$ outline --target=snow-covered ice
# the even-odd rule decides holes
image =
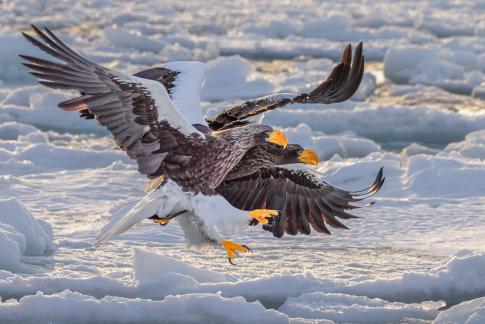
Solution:
[[[1,251],[0,264],[1,269],[17,272],[27,272],[34,271],[36,268],[21,263],[21,256],[27,255],[34,256],[42,256],[54,251],[52,227],[45,221],[35,219],[23,205],[14,198],[6,199],[0,200],[0,242],[2,247]]]
[[[473,300],[463,302],[458,305],[454,306],[447,310],[440,313],[434,322],[437,324],[449,324],[454,323],[473,324],[477,324],[483,322],[485,318],[485,298],[481,297]]]
[[[110,0],[78,1],[4,1],[0,6],[0,271],[0,322],[133,322],[308,323],[345,322],[480,323],[485,322],[485,109],[485,5],[480,1],[458,0],[428,1],[270,1],[188,1],[171,3],[154,0],[126,2]],[[350,231],[332,230],[332,236],[313,235],[275,239],[259,228],[243,227],[228,238],[253,248],[254,254],[240,257],[237,268],[228,264],[223,250],[188,248],[177,222],[161,227],[148,220],[94,250],[90,248],[100,230],[114,217],[121,217],[139,200],[144,181],[132,163],[98,124],[55,108],[71,94],[42,88],[20,64],[17,53],[46,57],[20,37],[31,23],[50,26],[66,41],[91,60],[127,74],[173,60],[199,60],[207,62],[206,80],[201,91],[202,107],[208,116],[231,104],[276,92],[301,92],[316,86],[328,73],[347,44],[363,41],[367,66],[360,89],[349,102],[332,105],[292,105],[266,114],[263,122],[283,129],[291,141],[316,150],[322,163],[314,171],[334,185],[351,190],[364,188],[382,165],[387,179],[373,207],[357,211],[360,218],[346,222]]]

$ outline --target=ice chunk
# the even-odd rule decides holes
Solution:
[[[0,201],[0,210],[2,211],[0,215],[0,222],[11,226],[19,233],[24,236],[26,244],[24,251],[21,251],[26,255],[44,255],[49,252],[53,251],[52,237],[44,230],[44,228],[20,202],[13,198]]]
[[[135,279],[141,281],[157,280],[162,274],[172,273],[171,272],[189,276],[201,283],[212,282],[216,282],[235,281],[235,279],[231,276],[195,267],[185,262],[174,259],[170,257],[155,253],[149,252],[139,249],[134,249],[134,258],[133,263]]]
[[[301,32],[303,36],[313,38],[324,38],[334,40],[348,39],[348,35],[352,29],[352,18],[349,14],[341,13],[331,13],[329,16],[323,19],[319,18],[314,20],[306,21]]]
[[[7,322],[31,323],[48,322],[62,323],[66,322],[83,323],[201,323],[209,322],[224,323],[244,323],[253,322],[276,323],[288,323],[287,316],[274,310],[267,310],[258,302],[246,302],[243,297],[226,298],[216,294],[191,294],[175,296],[168,296],[162,301],[107,296],[99,300],[93,297],[67,290],[47,297],[40,291],[35,295],[22,297],[19,301],[12,301],[0,303],[0,318]]]
[[[29,272],[34,271],[34,267],[23,264],[20,261],[21,256],[25,255],[32,256],[41,256],[51,252],[54,250],[52,230],[51,226],[45,222],[41,223],[33,217],[29,211],[19,202],[13,198],[0,200],[0,247],[0,269],[3,269],[14,272]]]
[[[24,135],[38,131],[36,130],[38,129],[33,126],[12,121],[13,122],[8,122],[0,124],[0,139],[3,140],[16,140],[20,135]]]
[[[435,324],[450,324],[454,323],[471,324],[479,324],[485,322],[485,297],[481,297],[473,300],[463,302],[448,309],[440,313],[433,322]]]
[[[23,266],[20,261],[20,257],[26,248],[26,244],[25,237],[17,231],[11,226],[0,222],[0,269],[5,270],[11,271],[15,272],[23,270]]]
[[[110,43],[116,46],[120,47],[136,49],[143,51],[147,51],[158,52],[164,47],[165,43],[158,41],[154,41],[147,37],[142,36],[138,33],[132,32],[122,28],[104,28],[104,34]]]
[[[366,281],[337,289],[340,292],[371,297],[377,297],[391,301],[410,302],[419,302],[429,300],[445,300],[448,305],[452,305],[460,302],[466,300],[479,297],[485,295],[485,253],[479,253],[474,254],[469,251],[460,251],[446,262],[442,265],[437,267],[426,273],[412,272],[405,273],[401,278],[395,279],[382,279]]]
[[[203,100],[215,101],[223,99],[240,98],[253,98],[269,94],[273,89],[272,84],[256,74],[250,62],[238,55],[227,57],[220,57],[212,61],[208,62],[208,68],[202,94]]]
[[[438,313],[438,309],[443,306],[443,303],[437,302],[433,303],[427,302],[420,304],[408,304],[396,302],[395,303],[389,302],[379,299],[373,299],[363,296],[357,296],[334,293],[315,292],[313,293],[305,293],[297,297],[290,297],[278,310],[286,314],[291,317],[310,319],[326,319],[338,322],[353,322],[386,323],[414,320],[418,319],[425,320],[432,320]]]
[[[469,50],[456,50],[433,47],[404,46],[402,47],[394,47],[388,50],[385,57],[384,64],[384,70],[385,76],[394,82],[399,83],[424,84],[435,85],[448,91],[461,94],[470,94],[474,87],[478,86],[483,80],[483,73],[477,70],[479,63],[476,54]]]

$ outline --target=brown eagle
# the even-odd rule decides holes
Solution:
[[[225,240],[215,239],[207,228],[208,224],[200,214],[203,206],[211,203],[211,197],[224,201],[231,212],[249,211],[252,226],[260,223],[276,237],[281,237],[286,233],[292,235],[299,233],[310,234],[312,228],[317,232],[330,234],[326,226],[346,228],[337,218],[345,219],[355,217],[345,211],[360,207],[352,204],[374,195],[384,183],[382,168],[370,187],[358,192],[350,192],[336,188],[315,178],[310,172],[286,168],[282,165],[298,163],[318,164],[316,152],[288,142],[283,132],[257,122],[257,117],[263,113],[290,104],[322,103],[329,104],[347,100],[355,93],[363,77],[364,61],[361,42],[357,47],[352,63],[350,44],[344,51],[342,61],[333,70],[327,79],[309,93],[297,94],[278,94],[256,99],[225,109],[213,118],[204,120],[200,106],[200,88],[205,72],[205,64],[200,62],[171,62],[130,75],[107,69],[84,58],[69,47],[47,28],[43,31],[32,25],[38,38],[22,33],[28,41],[55,59],[49,60],[20,54],[31,74],[39,79],[39,83],[51,88],[78,91],[81,95],[58,104],[64,111],[79,111],[83,118],[94,119],[110,131],[119,147],[132,159],[136,160],[139,172],[152,181],[151,189],[146,199],[136,205],[128,216],[104,229],[96,244],[104,242],[114,235],[122,232],[144,218],[151,218],[163,226],[176,216],[189,241],[193,241],[194,232],[200,241],[216,243],[226,248],[229,261],[236,257],[238,252],[247,252],[250,248]],[[155,193],[169,191],[169,196]],[[177,202],[177,189],[181,198]]]

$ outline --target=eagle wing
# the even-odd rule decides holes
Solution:
[[[202,108],[200,104],[200,99],[201,85],[204,79],[206,72],[206,63],[195,61],[175,61],[165,63],[158,67],[154,67],[137,72],[133,76],[144,79],[157,81],[165,88],[169,95],[173,104],[177,109],[186,119],[190,123],[199,127],[204,127],[204,131],[208,132]],[[87,119],[93,119],[96,117],[87,108],[80,111],[80,117]]]
[[[299,232],[305,234],[310,234],[311,230],[310,226],[318,232],[330,234],[326,224],[336,228],[348,228],[336,218],[347,219],[357,217],[345,211],[365,206],[357,206],[352,204],[372,196],[380,189],[384,182],[383,169],[380,169],[373,183],[367,188],[361,191],[351,192],[339,189],[317,179],[309,173],[301,170],[291,170],[275,167],[260,170],[250,175],[236,179],[223,182],[217,190],[232,206],[243,210],[266,209],[279,210],[279,215],[272,218],[269,224],[263,227],[271,231],[275,237],[282,237],[285,232],[291,235],[295,235]]]
[[[70,48],[48,29],[43,32],[36,27],[32,26],[39,39],[23,33],[24,37],[34,45],[61,62],[56,62],[25,55],[19,56],[26,61],[22,64],[32,70],[31,74],[40,79],[39,83],[51,88],[59,89],[76,90],[82,92],[81,96],[59,103],[60,108],[67,111],[82,111],[86,110],[95,117],[100,124],[106,127],[111,132],[119,146],[124,149],[129,157],[137,160],[139,172],[151,177],[156,176],[165,160],[169,160],[173,163],[185,163],[189,157],[180,154],[180,146],[190,137],[205,137],[201,133],[185,120],[173,104],[165,87],[156,81],[144,79],[136,76],[127,76],[95,64],[84,58]]]
[[[157,81],[161,83],[167,90],[174,105],[186,119],[189,123],[193,124],[206,125],[202,108],[200,104],[201,92],[201,86],[206,74],[206,63],[195,61],[173,61],[165,63],[160,66],[141,71],[133,75],[138,77]]]
[[[326,80],[310,92],[301,94],[281,93],[254,99],[226,109],[212,118],[207,120],[209,127],[213,130],[217,130],[229,128],[240,125],[250,123],[253,117],[266,112],[288,104],[299,103],[319,103],[328,104],[342,102],[348,99],[355,93],[359,86],[363,76],[364,68],[363,43],[359,43],[355,52],[353,62],[351,57],[352,49],[350,44],[345,48],[341,62],[334,68]]]

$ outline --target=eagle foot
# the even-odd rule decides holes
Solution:
[[[249,215],[260,223],[264,225],[264,224],[268,224],[268,218],[270,218],[279,214],[277,210],[265,209],[254,209],[256,210],[249,211]]]
[[[150,216],[149,219],[153,219],[155,223],[162,225],[160,226],[165,226],[169,224],[174,218],[187,212],[187,210],[183,210],[167,215],[167,217],[160,217],[157,215]]]
[[[172,218],[160,218],[158,217],[153,219],[155,223],[160,224],[158,225],[164,226],[168,225],[172,220]]]
[[[237,265],[232,260],[239,256],[239,252],[243,253],[250,252],[252,253],[252,249],[245,245],[240,245],[230,241],[224,240],[219,242],[226,250],[228,260],[230,264],[235,265]]]

